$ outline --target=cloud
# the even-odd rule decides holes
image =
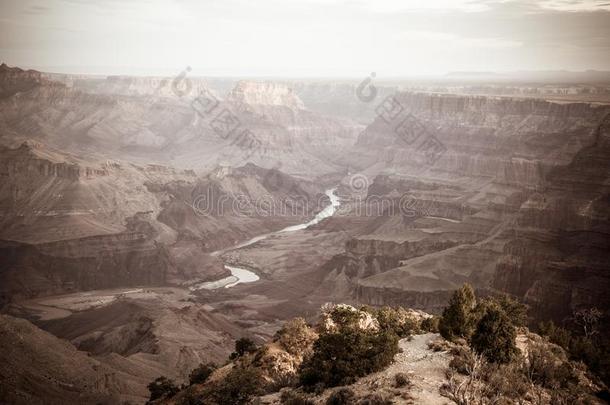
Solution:
[[[559,11],[573,12],[574,11],[587,11],[610,10],[610,3],[604,0],[599,1],[595,0],[587,0],[583,1],[571,0],[545,0],[539,2],[538,5],[543,8]]]
[[[296,76],[307,70],[313,75],[357,75],[372,71],[395,75],[463,70],[610,69],[610,15],[608,2],[557,0],[437,0],[258,0],[136,0],[128,2],[113,0],[102,2],[90,0],[23,0],[19,2],[0,2],[0,53],[0,58],[15,65],[30,67],[70,65],[75,66],[108,66],[113,73],[128,66],[154,73],[161,69],[183,69],[187,64],[204,73],[246,75],[251,74]]]

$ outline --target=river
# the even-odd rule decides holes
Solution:
[[[303,230],[318,223],[324,219],[333,216],[340,205],[340,198],[335,194],[336,188],[332,188],[325,191],[330,200],[330,204],[321,211],[310,221],[306,223],[290,226],[275,232],[260,235],[238,244],[230,248],[213,252],[211,255],[216,256],[227,251],[234,250],[248,246],[265,239],[270,236],[276,234]],[[233,266],[225,265],[225,267],[231,272],[231,276],[214,281],[201,283],[195,285],[190,288],[192,290],[206,289],[229,288],[241,283],[249,283],[259,280],[259,276],[255,273],[247,269]]]

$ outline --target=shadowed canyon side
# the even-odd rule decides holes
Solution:
[[[15,403],[185,403],[194,398],[214,404],[240,404],[226,384],[250,387],[249,373],[262,373],[260,401],[267,404],[290,403],[287,396],[301,394],[322,405],[344,385],[362,400],[373,391],[398,403],[449,403],[447,374],[470,347],[470,334],[446,341],[437,319],[467,283],[473,286],[479,301],[471,306],[473,327],[499,306],[527,304],[529,319],[513,324],[522,355],[541,345],[553,353],[555,362],[572,371],[587,399],[605,391],[602,358],[596,363],[568,346],[581,345],[579,310],[601,312],[589,337],[605,335],[610,281],[610,104],[601,102],[602,90],[587,99],[580,83],[488,83],[391,80],[376,85],[373,100],[363,96],[362,83],[352,80],[202,78],[187,74],[189,86],[176,89],[176,77],[96,76],[37,72],[1,65],[0,70],[0,342],[0,402]],[[309,394],[302,379],[315,351],[327,343],[330,354],[344,347],[360,346],[372,348],[357,359],[379,359],[379,364],[358,363],[368,372]],[[551,342],[526,330],[551,319],[574,334],[570,343]],[[526,391],[530,400],[536,393],[550,404],[553,389],[534,380]],[[577,90],[582,103],[552,96],[556,88]],[[403,386],[395,377],[402,372],[411,380]],[[342,373],[340,363],[325,378]],[[333,339],[355,339],[333,347]],[[374,352],[394,345],[397,352]],[[225,396],[211,401],[216,388]],[[322,371],[325,362],[309,368]]]

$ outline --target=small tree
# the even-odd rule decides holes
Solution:
[[[501,294],[499,296],[487,299],[488,301],[497,305],[503,310],[510,320],[514,326],[526,326],[528,319],[527,313],[528,309],[527,305],[520,302],[506,294]]]
[[[490,307],[478,323],[475,331],[472,336],[471,345],[476,352],[483,355],[487,360],[493,363],[508,363],[516,352],[515,340],[516,338],[516,331],[510,320],[507,316],[501,309],[494,307]]]
[[[251,353],[256,352],[257,348],[256,344],[252,340],[244,337],[239,339],[235,343],[235,351],[230,355],[230,359],[234,359],[242,356],[247,353]]]
[[[373,314],[377,320],[381,329],[386,330],[391,330],[401,338],[409,337],[417,328],[417,321],[411,317],[408,311],[401,307],[394,308],[387,306],[385,306],[373,312]]]
[[[152,382],[148,384],[147,388],[149,389],[150,393],[150,402],[165,396],[170,397],[174,396],[179,390],[173,381],[164,376],[160,376]]]
[[[598,333],[598,325],[602,316],[602,312],[593,306],[592,308],[584,309],[575,312],[573,317],[576,324],[582,328],[585,337],[588,338]]]
[[[476,305],[476,299],[473,288],[468,284],[464,284],[461,288],[454,293],[451,298],[448,305],[443,311],[442,316],[439,322],[439,331],[445,339],[452,340],[459,337],[468,339],[472,333],[473,329],[473,318],[472,313]]]
[[[206,364],[202,363],[190,373],[189,378],[190,385],[197,384],[201,384],[207,380],[208,378],[214,371],[218,367],[213,363],[208,363]]]

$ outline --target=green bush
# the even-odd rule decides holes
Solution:
[[[160,376],[152,382],[148,384],[147,388],[150,392],[150,402],[160,398],[165,397],[171,397],[175,395],[179,390],[179,389],[172,380],[164,376]]]
[[[474,291],[470,285],[464,284],[461,288],[454,293],[451,298],[448,305],[444,310],[441,318],[439,322],[439,332],[446,340],[453,340],[456,338],[464,338],[468,339],[472,334],[474,327],[474,321],[473,314],[476,304],[476,300]]]
[[[189,378],[189,384],[191,385],[196,384],[200,384],[204,383],[217,367],[214,363],[206,363],[208,364],[201,363],[198,367],[191,371]]]
[[[347,388],[340,388],[332,393],[326,401],[326,405],[352,405],[355,401],[355,393],[351,389]]]
[[[499,308],[491,307],[486,312],[478,323],[471,340],[472,348],[478,353],[483,355],[489,362],[496,363],[508,363],[517,350],[515,345],[516,331],[510,320],[504,312]]]
[[[329,387],[350,384],[357,378],[382,369],[390,364],[398,350],[398,338],[393,331],[384,330],[377,332],[365,330],[347,328],[334,333],[323,333],[315,343],[312,356],[303,362],[300,371],[300,383],[310,390],[319,384]]]

